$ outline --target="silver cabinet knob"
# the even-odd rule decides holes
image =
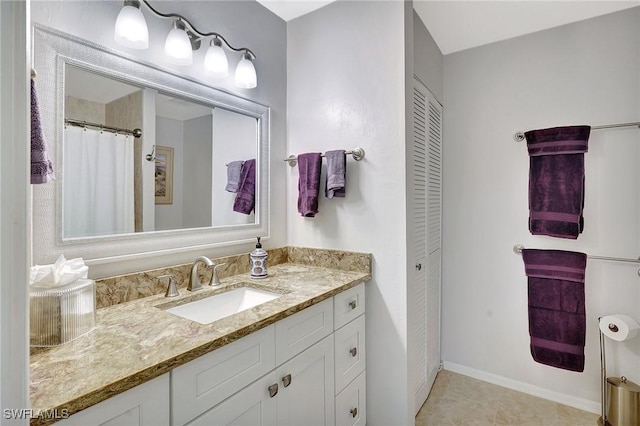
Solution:
[[[349,306],[352,310],[355,309],[356,309],[357,305],[356,301],[354,300],[353,300],[349,302]]]
[[[272,398],[277,395],[278,391],[278,384],[276,383],[268,387],[269,395]]]
[[[351,409],[350,412],[353,418],[357,417],[358,411],[357,407],[355,407]]]
[[[357,347],[353,347],[355,348],[351,348],[350,351],[351,356],[354,357],[357,355]]]
[[[282,381],[285,388],[289,386],[291,384],[291,380],[292,380],[291,374],[287,374],[286,376],[282,377]]]

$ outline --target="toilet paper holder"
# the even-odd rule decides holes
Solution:
[[[607,389],[609,380],[606,373],[605,339],[607,337],[617,340],[615,337],[605,335],[601,322],[606,317],[599,317],[598,322],[601,369],[601,416],[598,420],[598,425],[607,426],[611,425],[608,420],[608,393]],[[609,322],[605,328],[614,333],[618,333],[620,329],[616,323]],[[630,323],[637,328],[638,324],[632,318],[619,314],[613,316],[621,316],[627,318],[621,320],[625,324]],[[620,341],[631,339],[637,334],[625,335]],[[623,376],[619,379],[623,383],[627,384],[627,378]],[[612,415],[612,419],[617,418],[619,414],[613,413]],[[623,334],[627,332],[626,330]]]

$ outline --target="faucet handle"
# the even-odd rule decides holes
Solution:
[[[210,285],[213,286],[221,285],[222,284],[218,276],[218,268],[223,266],[227,264],[228,263],[222,263],[220,264],[214,265]]]
[[[179,292],[177,288],[177,285],[176,280],[174,276],[170,274],[166,275],[163,275],[156,277],[160,280],[167,278],[168,278],[168,285],[167,289],[165,293],[165,297],[174,297],[179,296]]]

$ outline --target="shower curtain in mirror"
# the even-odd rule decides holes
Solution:
[[[127,233],[134,232],[134,137],[71,126],[66,126],[64,133],[63,186],[63,234],[64,238]]]

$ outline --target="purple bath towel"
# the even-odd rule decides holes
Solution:
[[[39,107],[35,86],[35,83],[32,77],[31,82],[31,165],[30,178],[32,184],[40,184],[49,182],[55,179],[55,176],[52,163],[49,157],[40,118]]]
[[[234,211],[248,215],[253,211],[255,204],[255,193],[256,171],[256,159],[252,159],[244,162],[241,172],[240,181],[233,207]]]
[[[576,239],[584,226],[583,214],[584,202],[584,153],[588,151],[589,126],[569,126],[530,131],[525,133],[530,159],[529,186],[529,229],[532,235],[544,235],[563,238]]]
[[[584,352],[586,325],[585,306],[585,292],[584,287],[587,256],[583,253],[558,250],[542,250],[524,249],[522,253],[528,282],[528,305],[530,348],[534,360],[543,364],[572,371],[582,372],[584,368]]]
[[[299,180],[298,187],[299,191],[297,207],[298,205],[298,211],[302,216],[309,217],[314,217],[318,210],[318,200],[322,162],[321,153],[306,153],[298,156],[298,162]]]

